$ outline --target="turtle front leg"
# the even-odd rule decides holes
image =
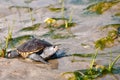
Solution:
[[[19,56],[19,54],[16,50],[12,50],[12,51],[7,52],[5,56],[5,58],[14,58]]]
[[[35,53],[30,55],[27,57],[33,60],[41,62],[46,64],[50,64],[42,58],[42,57]]]

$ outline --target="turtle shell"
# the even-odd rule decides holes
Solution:
[[[53,45],[49,43],[44,40],[42,40],[34,38],[35,39],[32,39],[24,43],[17,48],[18,53],[24,58],[29,57],[27,56],[33,53],[40,53],[38,54],[42,53],[43,50],[47,47],[49,47]]]

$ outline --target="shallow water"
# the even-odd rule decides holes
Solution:
[[[44,20],[49,17],[55,17],[57,18],[62,17],[62,13],[60,12],[51,12],[47,7],[51,5],[58,7],[62,6],[57,3],[60,1],[56,0],[29,0],[29,2],[25,2],[28,0],[0,0],[0,40],[2,43],[5,39],[5,36],[7,36],[9,27],[12,27],[13,29],[12,34],[13,38],[14,38],[25,35],[29,35],[34,36],[41,39],[45,39],[45,40],[50,42],[54,44],[59,44],[60,49],[66,49],[66,54],[72,54],[76,53],[81,54],[91,53],[95,53],[94,42],[95,41],[104,36],[105,36],[106,32],[102,32],[97,28],[110,24],[119,24],[120,22],[120,17],[114,17],[114,14],[118,12],[119,12],[120,3],[117,4],[111,8],[100,15],[94,14],[88,14],[84,9],[91,4],[93,4],[99,1],[100,0],[90,0],[92,1],[86,0],[65,0],[65,7],[68,9],[64,12],[64,16],[68,19],[71,15],[74,23],[75,21],[76,25],[75,26],[71,28],[71,32],[76,36],[74,37],[73,37],[65,39],[52,39],[49,37],[41,37],[41,36],[49,31],[48,29],[44,28],[44,25],[40,25],[40,27],[32,31],[33,30],[27,31],[19,31],[22,30],[24,28],[29,27],[35,24],[40,23],[44,23]],[[59,75],[58,73],[64,72],[67,71],[72,71],[76,70],[89,68],[89,66],[91,58],[74,57],[78,61],[76,62],[71,62],[74,58],[72,57],[66,57],[51,61],[49,61],[53,64],[47,69],[51,68],[56,70],[54,73],[54,75],[51,74],[52,70],[50,70],[48,78],[46,78],[40,79],[43,80],[53,80],[55,73]],[[99,54],[97,58],[96,62],[103,65],[108,65],[111,59],[111,57],[109,53],[112,52],[112,54],[113,60],[120,52],[120,47],[119,43],[115,43],[118,44],[111,48],[107,48],[103,51],[99,51]],[[100,78],[103,80],[110,79],[112,80],[111,75],[107,75],[107,76]],[[118,61],[115,66],[115,67],[119,67],[120,65],[120,61]],[[35,63],[37,66],[46,68],[45,67],[47,65],[40,65]],[[119,80],[120,79],[119,74],[117,74],[114,76],[118,78],[116,79]],[[23,44],[20,41],[17,45],[16,43],[14,48],[18,46],[19,44]],[[32,8],[32,12],[29,11],[28,8]],[[85,46],[80,45],[83,44],[87,44],[87,47]],[[60,32],[62,32],[66,33],[66,30],[64,30]],[[35,19],[32,22],[31,17]],[[43,74],[41,74],[45,77],[45,73]],[[101,0],[101,1],[105,1],[106,0]],[[20,62],[22,66],[24,63],[23,64]],[[26,40],[29,39],[28,37]],[[13,63],[16,64],[16,62]],[[5,78],[6,80],[8,79],[6,78]],[[9,79],[12,80],[12,79],[13,78]],[[56,78],[54,79],[55,80],[56,80]]]

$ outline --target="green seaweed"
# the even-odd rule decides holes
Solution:
[[[107,37],[102,38],[96,41],[95,42],[95,48],[98,49],[103,50],[107,47],[110,47],[114,45],[114,39],[110,38],[112,37],[107,36]]]
[[[9,42],[12,38],[12,35],[13,27],[11,28],[10,26],[8,29],[8,33],[6,37],[5,38],[5,44],[3,46],[1,42],[0,44],[0,48],[1,46],[0,52],[0,56],[3,57],[6,55],[6,52],[8,48]]]
[[[6,50],[4,49],[0,49],[0,57],[4,57],[5,55]]]
[[[66,23],[60,24],[61,25],[57,24],[58,25],[60,26],[56,26],[56,24],[50,24],[51,25],[46,27],[49,27],[57,29],[63,28],[64,29],[72,27],[76,25],[77,24],[73,22],[69,22],[69,19],[65,18],[50,18],[56,20],[57,23],[58,20],[62,20],[67,22],[67,26],[66,28]]]
[[[82,61],[88,61],[86,60],[78,60],[74,59],[74,56],[79,57],[85,57],[83,58],[88,57],[93,57],[95,55],[92,53],[85,53],[81,54],[75,53],[70,56],[73,56],[73,60],[72,58],[71,62],[76,62],[80,61],[84,62]]]
[[[98,49],[96,49],[96,51],[93,56],[90,64],[90,70],[92,70],[94,66],[96,58],[98,55]]]
[[[27,9],[31,11],[33,10],[33,8],[25,6],[10,6],[9,9],[15,8],[20,9]]]
[[[8,43],[8,48],[14,48],[26,41],[33,38],[33,35],[22,35],[24,36],[20,36],[10,39]]]
[[[55,34],[50,37],[53,39],[66,39],[70,37],[74,37],[75,36],[69,35],[65,34],[67,35],[57,34]]]
[[[97,65],[96,65],[92,63],[90,64],[93,64],[91,68],[89,69],[77,70],[69,72],[65,72],[61,75],[64,77],[67,77],[67,80],[93,80],[97,78],[99,78],[105,75],[110,74],[114,75],[115,74],[119,74],[120,72],[119,68],[113,68],[113,67],[120,57],[120,55],[119,55],[113,60],[115,61],[111,62],[109,66]],[[92,62],[94,62],[94,58],[95,59],[97,55],[96,52]],[[67,76],[68,75],[70,76]]]
[[[111,38],[111,40],[114,39],[116,39],[118,35],[118,31],[114,30],[110,31],[108,33],[108,38]]]
[[[31,31],[38,30],[40,26],[40,23],[36,24],[32,25],[34,26],[26,27],[21,29],[20,32],[23,31]]]
[[[53,17],[52,19],[59,20],[69,20],[66,18],[57,18]]]
[[[104,68],[95,69],[95,68],[91,70],[90,69],[78,70],[71,72],[66,72],[61,75],[64,76],[64,77],[68,75],[70,75],[66,78],[69,78],[66,80],[97,80],[95,79],[103,77],[108,74],[114,75],[113,71],[114,72],[115,72],[119,70],[120,69],[115,69],[111,72],[110,73],[106,67]]]
[[[62,18],[66,17],[65,16],[64,11],[65,13],[65,0],[60,0],[59,3],[60,3],[62,8],[61,7]]]
[[[103,38],[101,39],[100,39],[96,41],[95,42],[95,48],[102,50],[105,48],[105,39]]]
[[[95,64],[95,60],[98,54],[98,49],[97,49],[95,54],[94,54],[91,62],[90,67],[89,69],[77,70],[69,72],[65,72],[61,75],[66,78],[67,76],[67,80],[93,80],[100,77],[104,75],[111,74],[115,75],[113,74],[119,74],[120,72],[118,72],[119,70],[119,68],[115,68],[117,69],[113,68],[113,67],[118,60],[120,59],[120,55],[117,56],[109,65],[110,66],[106,66],[100,65]]]
[[[57,33],[57,35],[54,30],[50,30],[50,31],[40,37],[49,37],[53,39],[66,39],[70,37],[74,37],[74,35],[69,35],[67,34],[65,35]]]
[[[62,76],[68,75],[69,74],[69,75],[72,74],[70,77],[68,76],[68,80],[93,80],[98,77],[102,75],[100,74],[102,74],[100,70],[96,70],[92,69],[93,70],[86,69],[85,70],[81,70],[70,72],[65,72]]]
[[[106,25],[100,28],[102,30],[106,28],[113,27],[114,28],[118,28],[120,25],[120,24],[110,24]]]
[[[98,13],[96,14],[101,14],[105,12],[106,11],[119,2],[120,2],[119,0],[117,1],[105,1],[96,3],[91,5],[86,8],[88,11]]]
[[[119,16],[120,18],[120,13],[116,13],[115,16]]]
[[[53,39],[62,39],[65,38],[63,39],[68,38],[68,36],[60,34],[55,34],[50,37]]]
[[[46,7],[51,11],[54,12],[59,12],[63,9],[59,7],[58,8],[51,6]],[[67,9],[65,8],[64,8],[65,10]]]
[[[49,8],[50,11],[58,12],[61,11],[62,8]],[[65,10],[66,10],[66,9],[65,8]]]
[[[81,46],[87,46],[87,44],[83,43],[81,43]]]
[[[42,35],[41,37],[48,37],[54,35],[54,30],[50,30],[50,31]]]
[[[91,57],[95,54],[90,53],[92,54],[78,54],[74,53],[76,54],[72,54],[72,56],[83,57]]]
[[[44,21],[48,24],[47,27],[49,29],[49,32],[46,33],[44,35],[42,35],[42,37],[51,37],[52,39],[65,39],[70,37],[74,37],[74,35],[70,32],[70,28],[76,25],[75,23],[72,22],[71,23],[68,23],[68,19],[67,18],[49,18]],[[68,34],[56,33],[57,32],[57,30],[61,30],[62,29],[63,30],[63,29],[66,29],[69,32]],[[60,22],[58,20],[60,20]],[[58,21],[58,22],[57,21]]]
[[[113,70],[113,67],[118,60],[120,59],[120,55],[119,55],[113,60],[114,61],[110,63],[109,66],[108,70],[111,71]]]
[[[59,29],[62,28],[64,29],[72,27],[76,25],[76,23],[67,23],[67,27],[66,28],[66,24],[61,25],[55,28]]]
[[[107,33],[106,37],[101,38],[96,41],[95,42],[95,48],[97,49],[104,50],[106,48],[114,46],[114,42],[116,38],[117,40],[118,36],[118,31],[117,30],[119,26],[120,26],[120,24],[109,24],[111,25],[107,25],[101,28],[101,30],[105,29],[106,28],[112,27],[116,29],[116,30],[112,30],[108,31],[108,35]]]

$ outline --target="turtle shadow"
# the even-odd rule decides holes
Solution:
[[[66,56],[66,51],[61,49],[60,49],[56,52],[54,53],[56,54],[54,54],[48,59],[45,60],[50,60],[57,59],[68,56],[67,54]]]

